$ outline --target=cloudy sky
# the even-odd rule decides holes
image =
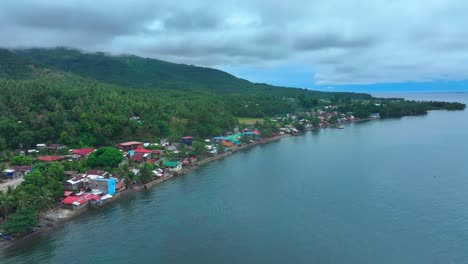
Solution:
[[[328,89],[339,87],[385,87],[388,83],[412,87],[439,84],[448,87],[463,86],[468,77],[468,1],[460,0],[390,1],[366,0],[289,1],[261,0],[214,1],[184,0],[175,1],[139,0],[126,1],[112,0],[60,0],[25,1],[21,0],[1,0],[0,8],[0,47],[44,47],[67,46],[79,48],[89,51],[105,51],[115,53],[127,53],[177,62],[215,67],[256,82],[266,82],[281,85]]]

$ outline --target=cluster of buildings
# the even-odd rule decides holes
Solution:
[[[125,162],[133,163],[131,171],[137,176],[140,172],[138,164],[142,164],[147,162],[155,164],[157,168],[152,171],[155,178],[160,178],[167,174],[179,173],[185,166],[196,163],[199,157],[193,156],[184,157],[184,155],[167,155],[168,153],[177,154],[182,150],[181,146],[184,145],[184,150],[191,150],[194,137],[190,136],[185,136],[178,142],[170,142],[166,139],[162,139],[159,143],[147,143],[136,141],[123,142],[117,145],[117,147],[125,158]],[[93,205],[99,205],[103,203],[114,196],[120,191],[125,189],[124,180],[114,176],[109,172],[95,169],[91,169],[83,173],[78,173],[71,171],[66,171],[67,179],[64,183],[64,198],[61,202],[64,208],[75,210],[81,209]],[[85,148],[66,150],[66,146],[59,144],[37,144],[35,148],[19,154],[35,157],[36,161],[45,162],[78,161],[86,158],[97,149],[93,148]],[[260,133],[257,129],[252,131],[248,129],[240,131],[236,130],[233,132],[229,132],[224,136],[218,136],[205,140],[206,152],[212,154],[218,154],[218,145],[222,145],[225,152],[232,148],[246,142],[245,138],[251,142],[260,140]],[[4,170],[2,174],[8,178],[18,178],[28,174],[34,170],[34,166],[10,166],[10,168]],[[181,157],[175,160],[166,158],[169,156],[176,156]]]

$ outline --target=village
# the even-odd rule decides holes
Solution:
[[[244,124],[222,135],[207,139],[196,139],[192,136],[185,136],[177,140],[161,139],[157,142],[147,142],[133,141],[123,142],[111,147],[69,149],[66,145],[38,143],[34,149],[19,150],[18,155],[13,158],[9,166],[2,169],[2,176],[3,182],[0,182],[0,191],[8,192],[20,185],[31,175],[35,172],[53,164],[59,165],[59,174],[63,174],[62,186],[56,188],[63,190],[62,197],[44,207],[40,219],[39,226],[52,226],[81,213],[89,209],[100,207],[128,193],[148,188],[171,178],[186,174],[204,164],[250,147],[279,139],[284,136],[301,134],[305,131],[322,127],[338,127],[339,124],[359,120],[350,113],[344,114],[337,111],[336,106],[330,105],[318,110],[300,113],[296,115],[289,114],[266,120],[262,123]],[[99,159],[113,159],[106,156],[112,156],[117,162],[112,165],[105,162],[95,162]],[[12,239],[11,235],[3,236],[4,240]],[[5,223],[6,219],[0,219],[0,225]],[[374,115],[370,118],[379,118]]]

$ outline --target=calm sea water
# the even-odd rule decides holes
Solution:
[[[286,138],[277,143],[262,146],[207,165],[184,177],[173,179],[155,188],[70,221],[48,234],[42,234],[17,244],[0,253],[0,263],[267,263],[468,263],[468,111],[435,111],[425,116],[350,124],[343,130],[327,129],[297,137]],[[411,99],[432,99],[468,102],[468,94],[406,94]]]

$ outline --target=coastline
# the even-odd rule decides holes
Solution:
[[[0,252],[15,244],[23,241],[38,234],[46,233],[61,225],[61,224],[74,218],[90,210],[97,210],[101,207],[114,202],[125,196],[135,193],[138,191],[146,190],[166,181],[180,176],[184,176],[204,165],[231,155],[239,151],[244,151],[256,146],[279,141],[282,138],[292,136],[289,134],[285,134],[283,135],[279,135],[260,141],[253,142],[248,144],[236,147],[226,152],[197,161],[194,165],[191,165],[184,168],[179,172],[167,175],[145,184],[136,184],[132,186],[132,188],[116,193],[112,198],[108,199],[101,205],[97,207],[86,207],[79,210],[72,211],[64,217],[50,218],[41,217],[41,225],[40,229],[20,238],[9,241],[0,241]],[[55,209],[48,212],[49,215],[57,212],[62,209]]]

